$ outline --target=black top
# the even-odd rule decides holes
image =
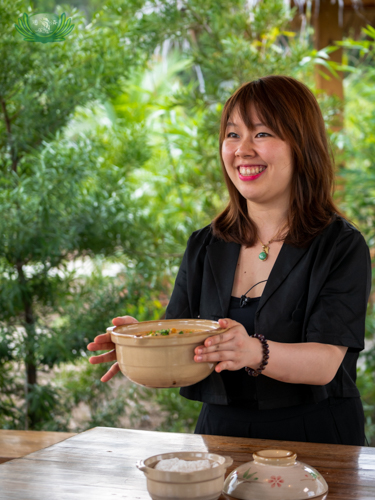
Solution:
[[[321,401],[329,397],[358,397],[359,393],[355,383],[356,377],[355,369],[359,351],[364,348],[365,317],[371,284],[371,262],[368,248],[361,233],[344,219],[336,216],[330,225],[305,248],[297,248],[284,243],[272,269],[255,313],[255,330],[271,341],[287,343],[314,342],[346,346],[348,350],[341,365],[332,382],[323,386],[284,383],[261,374],[256,381],[252,400],[256,401],[259,409],[277,408]],[[202,318],[214,320],[229,317],[231,294],[240,248],[240,244],[223,242],[212,234],[211,227],[208,226],[192,234],[189,240],[166,314],[166,318]],[[227,405],[231,398],[226,389],[222,375],[215,372],[201,382],[181,389],[181,394],[187,398],[214,404]]]
[[[256,377],[249,376],[245,369],[233,371],[224,370],[221,374],[228,397],[228,403],[231,405],[237,405],[249,407],[256,407],[252,400],[255,393]],[[228,316],[244,326],[250,337],[255,333],[254,323],[256,311],[259,305],[260,297],[252,298],[242,307],[240,307],[240,299],[232,296],[230,302],[229,311]]]

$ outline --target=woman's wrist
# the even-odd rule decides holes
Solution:
[[[253,342],[255,358],[254,362],[250,363],[250,367],[246,366],[245,369],[249,375],[255,377],[262,373],[266,367],[268,363],[269,355],[269,346],[267,341],[263,335],[255,333],[251,338],[257,341]]]

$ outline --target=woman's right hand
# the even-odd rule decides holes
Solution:
[[[93,342],[89,343],[87,347],[88,351],[109,350],[109,352],[88,358],[91,364],[97,364],[101,363],[106,362],[116,361],[116,357],[115,344],[111,340],[111,333],[106,333],[96,336]],[[112,322],[115,326],[137,323],[138,321],[134,318],[130,316],[125,316],[123,317],[118,317],[113,319]],[[114,376],[115,376],[120,369],[117,361],[111,367],[103,376],[101,379],[102,382],[107,382]]]

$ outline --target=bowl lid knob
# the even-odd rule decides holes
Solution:
[[[295,452],[287,450],[281,449],[265,449],[253,453],[254,462],[262,464],[271,465],[291,465],[295,463],[297,456]]]

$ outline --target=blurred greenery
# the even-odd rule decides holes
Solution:
[[[155,430],[169,432],[194,432],[195,426],[203,403],[197,401],[185,400],[179,396],[179,388],[165,389],[150,389],[134,384],[133,383],[128,392],[129,398],[134,404],[132,409],[129,412],[130,422],[135,425],[143,420],[148,420],[151,408],[145,408],[145,401],[152,401],[157,407],[162,417],[161,423],[155,427]]]
[[[337,155],[343,166],[338,173],[338,184],[342,184],[339,193],[339,200],[342,208],[349,218],[355,222],[365,236],[372,252],[372,262],[375,256],[375,96],[374,92],[375,84],[375,29],[368,25],[362,32],[362,40],[348,39],[339,44],[345,48],[346,52],[344,63],[351,65],[344,82],[345,94],[345,127],[343,131],[334,135],[334,140],[337,147]],[[366,422],[366,435],[370,444],[375,447],[375,302],[374,289],[375,275],[373,271],[373,285],[372,299],[368,306],[368,312],[366,320],[366,351],[360,354],[360,364],[357,382],[365,408]]]
[[[358,40],[344,40],[345,129],[337,133],[334,124],[342,103],[315,88],[314,73],[320,64],[334,72],[340,68],[329,60],[330,47],[317,52],[312,45],[313,30],[309,23],[298,33],[289,29],[295,10],[290,10],[283,0],[264,0],[251,4],[244,0],[169,1],[165,0],[79,0],[75,2],[0,0],[0,53],[3,64],[0,70],[0,207],[2,215],[0,222],[0,427],[57,430],[83,430],[96,425],[120,426],[126,416],[132,426],[146,425],[155,406],[161,417],[157,429],[180,432],[193,430],[201,404],[182,399],[176,390],[151,390],[135,386],[119,376],[106,385],[99,381],[104,368],[88,364],[86,344],[109,326],[114,316],[128,314],[143,320],[162,316],[190,232],[208,223],[225,204],[226,196],[217,149],[220,114],[225,101],[241,83],[268,74],[286,74],[304,81],[318,96],[338,163],[338,202],[351,219],[356,222],[374,248],[375,105],[374,98],[374,31],[369,26]],[[44,44],[24,42],[13,26],[20,15],[35,12],[53,12],[71,17],[75,27],[65,42]],[[370,348],[362,355],[358,381],[365,402],[369,439],[375,440],[374,343],[375,312],[370,305],[366,332]],[[75,416],[78,407],[85,416]]]

